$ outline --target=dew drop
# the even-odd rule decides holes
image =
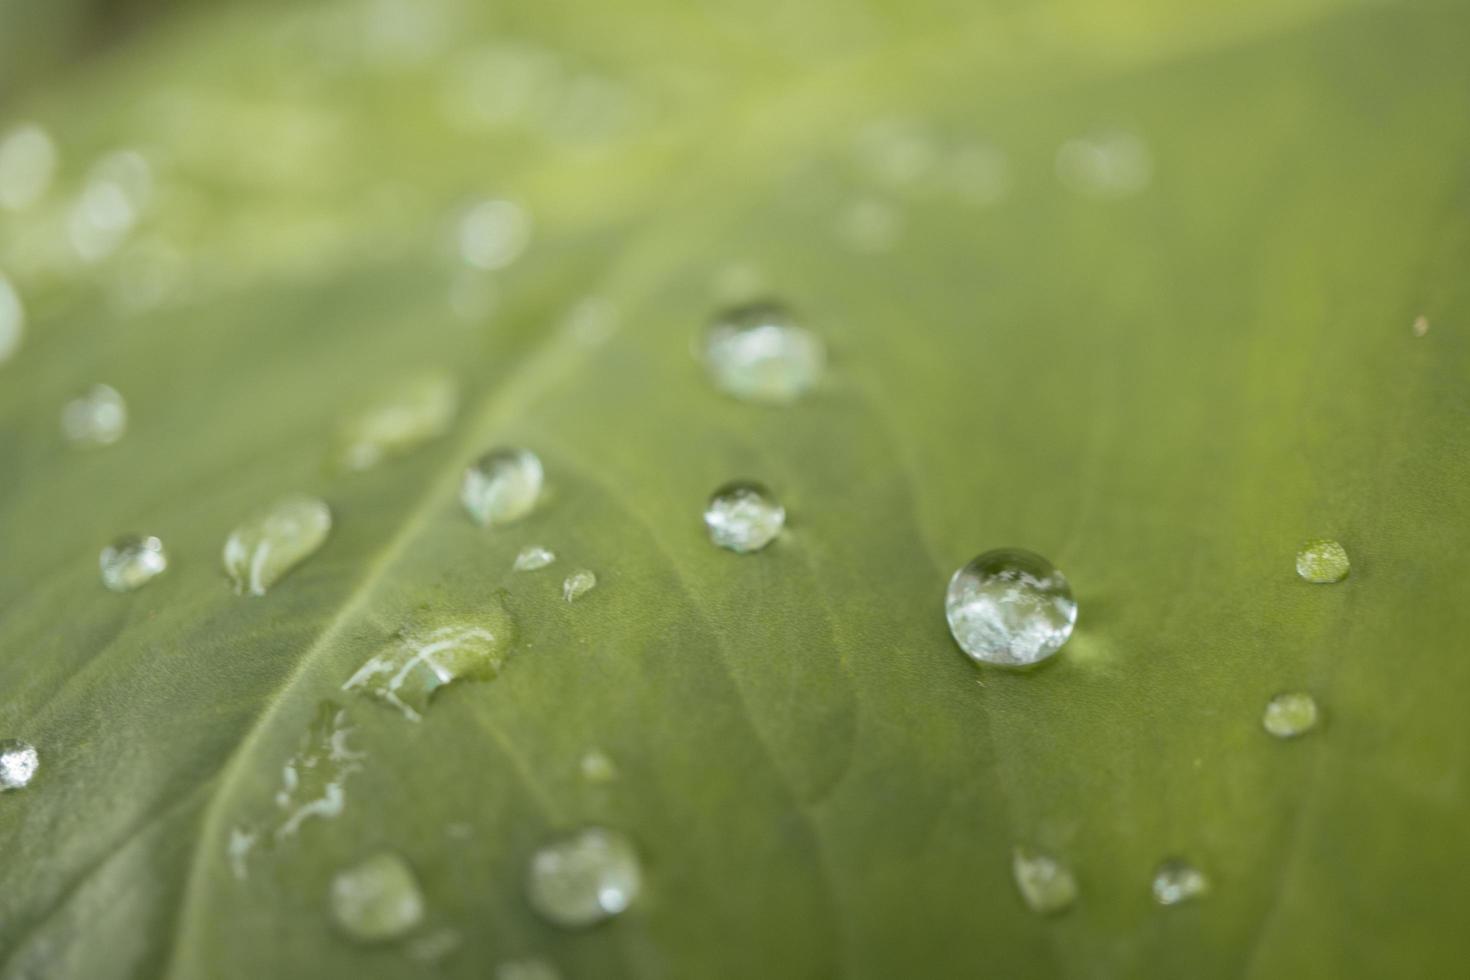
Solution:
[[[1076,900],[1078,892],[1076,881],[1070,870],[1053,856],[1021,846],[1013,848],[1013,875],[1020,894],[1029,908],[1040,914],[1054,914],[1069,908]]]
[[[603,784],[615,781],[619,775],[617,767],[611,757],[599,749],[594,749],[585,753],[580,760],[580,770],[583,778],[590,783]]]
[[[1076,619],[1077,609],[1068,580],[1046,558],[1022,549],[994,549],[979,556],[953,574],[946,595],[946,612],[951,632],[961,649],[977,662],[1008,666],[1031,666],[1055,654],[1069,639]]]
[[[621,913],[636,899],[641,888],[641,864],[631,841],[618,832],[598,827],[591,827],[550,843],[538,850],[531,860],[526,885],[528,898],[533,908],[551,923],[567,928],[587,927]]]
[[[1331,539],[1313,539],[1303,544],[1297,554],[1296,569],[1299,576],[1306,581],[1315,584],[1331,584],[1340,582],[1349,575],[1350,565],[1348,555],[1341,544]]]
[[[1157,867],[1152,880],[1151,887],[1153,898],[1159,904],[1165,906],[1175,906],[1204,896],[1209,891],[1210,885],[1208,878],[1202,871],[1182,859],[1172,858],[1164,861]]]
[[[775,405],[790,404],[815,387],[825,371],[826,357],[825,345],[814,333],[796,324],[784,308],[774,303],[764,302],[735,307],[721,314],[711,326],[705,337],[704,360],[714,382],[722,391],[744,401]]]
[[[341,430],[339,460],[348,470],[366,470],[391,457],[403,454],[445,433],[453,422],[459,408],[459,389],[453,378],[441,374],[427,374],[407,380],[390,393],[385,399],[346,424]]]
[[[102,582],[109,590],[120,593],[134,592],[167,569],[167,557],[163,544],[159,538],[151,536],[127,535],[117,539],[101,550],[99,564]]]
[[[1267,703],[1262,720],[1263,727],[1269,734],[1282,739],[1293,738],[1304,734],[1316,727],[1319,719],[1319,710],[1315,699],[1309,694],[1298,692],[1290,692],[1276,695]]]
[[[31,744],[17,739],[0,739],[0,792],[23,789],[32,781],[40,765],[38,752]]]
[[[425,917],[425,900],[413,871],[403,858],[391,852],[379,852],[334,875],[330,890],[330,908],[337,925],[350,937],[363,943],[378,943],[402,938],[420,925]]]
[[[348,744],[353,729],[348,725],[347,712],[333,701],[325,700],[318,704],[314,718],[303,735],[296,752],[282,765],[280,786],[275,795],[276,814],[271,821],[271,842],[279,842],[297,833],[302,824],[309,819],[332,819],[340,816],[346,805],[345,790],[348,778],[362,769],[366,754]]]
[[[284,497],[238,526],[228,537],[223,550],[224,567],[238,593],[262,596],[287,573],[317,551],[325,542],[332,524],[331,510],[323,500],[303,494],[293,494]]]
[[[490,680],[498,675],[508,656],[515,625],[508,614],[501,609],[487,610],[475,623],[455,623],[431,628],[416,626],[403,629],[394,640],[370,658],[343,685],[343,690],[361,693],[395,707],[411,721],[420,721],[438,690],[460,680]]]
[[[575,571],[566,577],[563,584],[563,595],[566,602],[571,603],[579,599],[594,588],[597,584],[597,577],[591,570],[581,569]]]
[[[496,968],[493,980],[560,980],[560,974],[550,962],[537,958],[501,962]]]
[[[96,448],[114,444],[122,438],[127,429],[128,415],[125,401],[120,393],[104,383],[92,386],[87,392],[64,405],[61,417],[61,431],[69,443],[80,448]]]
[[[508,524],[523,518],[534,509],[543,488],[544,475],[541,462],[535,453],[525,449],[503,448],[487,452],[465,470],[461,487],[460,500],[473,520],[484,527]]]
[[[735,481],[718,488],[709,500],[704,513],[704,521],[711,541],[717,546],[739,553],[751,553],[765,548],[781,533],[785,520],[785,509],[764,485],[752,481]]]
[[[50,188],[57,168],[58,154],[55,143],[45,129],[33,123],[22,123],[9,130],[0,140],[0,210],[22,211],[39,202]]]
[[[4,364],[14,357],[20,346],[24,333],[25,317],[24,308],[18,292],[4,273],[0,271],[0,364]]]
[[[471,206],[460,219],[458,230],[458,245],[461,258],[468,264],[476,268],[493,271],[507,267],[521,255],[530,241],[532,227],[531,216],[522,206],[507,200],[486,200]]]
[[[1143,191],[1152,181],[1154,166],[1152,154],[1148,146],[1137,134],[1121,130],[1105,132],[1070,140],[1059,149],[1056,160],[1056,172],[1062,183],[1069,189],[1080,195],[1104,200],[1128,197]]]
[[[513,565],[513,571],[533,571],[545,568],[553,564],[556,559],[555,553],[549,549],[538,545],[533,545],[522,549],[518,554]]]

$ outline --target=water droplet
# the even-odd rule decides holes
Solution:
[[[559,972],[547,961],[537,958],[502,962],[497,966],[493,980],[561,980]]]
[[[469,679],[488,680],[498,675],[507,658],[514,629],[510,616],[501,609],[490,609],[474,624],[457,623],[433,628],[411,627],[401,631],[395,640],[365,662],[361,668],[343,684],[343,690],[359,692],[394,706],[412,721],[420,721],[438,690],[457,681]]]
[[[1068,580],[1047,559],[1023,549],[996,549],[979,556],[953,574],[946,595],[946,613],[952,635],[965,653],[978,662],[1009,666],[1031,666],[1055,654],[1069,639],[1076,619],[1077,609]]]
[[[551,923],[567,928],[586,927],[621,913],[636,899],[641,888],[641,864],[632,843],[620,833],[597,827],[590,827],[546,845],[535,853],[530,864],[526,886],[528,898],[533,908]]]
[[[1173,906],[1202,897],[1209,891],[1210,884],[1206,874],[1182,859],[1172,858],[1161,863],[1156,870],[1151,885],[1153,897],[1158,904],[1165,906]]]
[[[592,783],[608,783],[616,780],[619,774],[615,763],[609,756],[599,749],[593,749],[584,754],[580,761],[580,769],[584,779]]]
[[[24,788],[32,781],[40,765],[38,752],[31,744],[15,739],[0,740],[0,793]]]
[[[1147,188],[1153,177],[1154,165],[1150,149],[1138,135],[1125,131],[1111,131],[1067,141],[1058,152],[1055,165],[1058,177],[1067,188],[1081,195],[1101,199],[1115,199],[1134,195]]]
[[[297,750],[283,765],[280,786],[274,797],[277,814],[273,820],[272,841],[277,842],[295,834],[307,819],[333,819],[342,813],[346,803],[345,788],[348,777],[361,770],[366,754],[349,746],[348,738],[353,730],[347,723],[346,711],[334,702],[322,701]]]
[[[391,852],[379,852],[336,874],[330,888],[330,904],[334,919],[342,930],[353,939],[367,943],[384,942],[402,938],[420,925],[425,917],[425,901],[413,871],[403,858]]]
[[[1069,908],[1077,898],[1078,890],[1075,878],[1067,867],[1050,855],[1017,845],[1013,851],[1013,875],[1019,891],[1028,907],[1039,914],[1054,914]]]
[[[773,405],[789,404],[804,395],[817,385],[825,371],[826,357],[825,345],[815,334],[795,324],[787,311],[779,305],[764,302],[736,307],[720,315],[712,325],[705,338],[704,361],[715,383],[721,390],[742,400]]]
[[[238,594],[261,596],[292,569],[316,552],[325,542],[332,524],[331,512],[327,504],[320,499],[302,494],[292,494],[280,499],[239,526],[229,535],[223,550],[224,567]]]
[[[1340,582],[1349,575],[1350,565],[1348,555],[1341,544],[1331,539],[1313,539],[1303,544],[1299,550],[1296,559],[1296,569],[1299,576],[1306,581],[1315,584],[1330,584]]]
[[[84,448],[102,447],[118,442],[126,432],[128,415],[125,401],[119,392],[104,383],[92,386],[85,394],[68,402],[62,410],[61,426],[64,437],[73,445]]]
[[[542,465],[535,453],[524,449],[505,448],[489,451],[465,470],[461,490],[461,501],[473,520],[484,527],[511,523],[524,517],[533,510],[541,494],[544,478]]]
[[[245,880],[248,876],[248,859],[259,840],[259,832],[237,826],[232,828],[226,847],[226,856],[233,875],[238,880]]]
[[[0,365],[7,362],[18,352],[24,333],[25,317],[24,308],[18,292],[4,273],[0,271]]]
[[[57,168],[58,156],[56,145],[44,128],[32,123],[22,123],[9,130],[0,140],[0,209],[22,211],[39,202],[49,190]]]
[[[1315,699],[1309,694],[1297,692],[1278,694],[1268,702],[1263,715],[1262,724],[1266,731],[1272,735],[1284,739],[1300,736],[1314,728],[1318,724],[1319,712]]]
[[[163,573],[168,567],[168,555],[164,553],[163,542],[154,537],[147,537],[137,534],[126,534],[103,549],[98,564],[102,572],[102,583],[114,592],[131,592],[144,586]]]
[[[555,552],[541,546],[532,545],[520,550],[512,566],[515,571],[532,571],[542,569],[552,564],[556,558]]]
[[[509,266],[523,253],[530,240],[532,225],[530,214],[518,204],[507,200],[486,200],[473,205],[461,217],[458,229],[459,256],[468,264],[482,270],[497,270]]]
[[[68,235],[73,248],[83,261],[90,263],[99,261],[114,252],[135,227],[152,194],[153,183],[152,170],[146,159],[134,151],[118,151],[103,158],[93,167],[79,197],[70,210],[67,222]]]
[[[388,397],[345,425],[340,436],[340,460],[346,468],[359,471],[371,468],[387,458],[405,453],[428,441],[443,435],[450,427],[458,411],[459,388],[452,378],[442,374],[429,374],[412,378],[399,385]]]
[[[1412,332],[1415,337],[1423,337],[1428,334],[1430,327],[1430,322],[1426,316],[1420,315],[1414,321],[1412,325]]]
[[[563,594],[566,602],[570,603],[576,601],[595,587],[597,583],[597,577],[591,570],[581,569],[568,575],[563,584]]]
[[[903,212],[893,204],[877,198],[861,198],[848,204],[839,215],[836,227],[837,233],[842,242],[854,251],[871,254],[886,252],[893,248],[903,231],[904,219]]]
[[[711,496],[704,513],[704,520],[711,541],[718,546],[739,553],[750,553],[763,549],[779,535],[784,526],[785,509],[765,486],[754,481],[734,481],[721,487]]]

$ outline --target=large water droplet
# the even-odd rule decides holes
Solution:
[[[1209,891],[1210,884],[1206,875],[1193,865],[1181,859],[1171,858],[1161,863],[1156,870],[1151,885],[1152,894],[1158,905],[1173,906],[1202,897]]]
[[[518,204],[507,200],[487,200],[474,205],[466,211],[460,220],[458,231],[459,252],[464,261],[474,267],[486,270],[498,270],[510,265],[522,254],[530,240],[532,225],[530,214]]]
[[[711,377],[720,389],[740,400],[776,405],[790,404],[817,386],[825,370],[826,358],[825,345],[814,333],[796,324],[784,307],[768,302],[735,307],[719,316],[705,335],[704,360]]]
[[[1136,134],[1125,131],[1110,131],[1068,141],[1059,149],[1056,160],[1056,170],[1059,178],[1067,188],[1081,195],[1101,199],[1118,199],[1136,194],[1147,188],[1153,178],[1154,166],[1152,154],[1147,144]]]
[[[122,593],[134,591],[164,572],[167,567],[167,556],[160,538],[150,536],[128,535],[119,538],[102,549],[99,560],[100,571],[103,584],[111,591]]]
[[[0,271],[0,365],[8,362],[18,351],[24,334],[25,316],[24,309],[19,294],[4,273]]]
[[[458,386],[452,378],[441,374],[428,374],[409,379],[392,391],[389,396],[345,425],[340,436],[340,460],[347,469],[367,470],[387,458],[405,453],[445,433],[451,425],[458,410],[459,400]]]
[[[534,508],[541,494],[544,478],[542,465],[535,453],[524,449],[505,448],[489,451],[466,469],[461,486],[461,502],[473,520],[484,527],[511,523],[528,515]]]
[[[1300,736],[1314,728],[1318,723],[1319,711],[1316,701],[1309,693],[1289,692],[1275,696],[1267,703],[1262,720],[1263,728],[1273,736],[1284,739]]]
[[[704,521],[712,542],[718,546],[739,553],[749,553],[763,549],[779,535],[784,526],[785,509],[764,485],[752,481],[734,481],[721,487],[711,496],[704,513]]]
[[[0,209],[15,211],[25,210],[39,201],[49,190],[57,167],[58,153],[54,141],[42,127],[32,123],[23,123],[9,130],[0,140]]]
[[[40,765],[38,752],[31,744],[17,739],[0,739],[0,792],[22,789],[32,781]]]
[[[402,857],[391,852],[379,852],[336,874],[331,884],[330,903],[333,916],[339,927],[353,939],[367,943],[385,942],[401,938],[422,924],[425,913],[425,901],[413,871]]]
[[[93,385],[84,395],[70,401],[64,406],[61,417],[61,426],[64,437],[73,445],[84,448],[94,448],[114,444],[122,438],[126,431],[128,419],[126,404],[121,394],[113,388],[104,384]]]
[[[546,845],[535,853],[530,864],[526,886],[529,900],[535,910],[552,923],[568,928],[589,926],[623,912],[636,898],[641,888],[641,864],[632,843],[620,833],[603,828],[591,827]]]
[[[513,633],[513,624],[508,614],[494,608],[474,623],[458,623],[431,628],[411,627],[401,631],[396,639],[368,660],[342,687],[347,691],[357,691],[392,705],[413,721],[421,720],[437,690],[457,681],[470,679],[489,680],[498,675],[507,658]]]
[[[280,499],[239,526],[228,536],[223,553],[224,566],[238,593],[261,596],[293,568],[315,553],[325,542],[332,524],[330,509],[324,501],[307,495],[293,494]]]
[[[518,554],[513,565],[513,571],[533,571],[543,569],[554,563],[556,556],[552,550],[541,546],[533,545],[522,549]]]
[[[1341,544],[1332,539],[1312,539],[1303,544],[1296,557],[1296,569],[1299,576],[1306,581],[1317,584],[1330,584],[1342,581],[1349,574],[1350,566],[1348,555]]]
[[[560,980],[561,976],[554,966],[547,961],[537,958],[502,962],[496,968],[493,980]]]
[[[1069,639],[1078,613],[1068,580],[1046,558],[1022,549],[996,549],[979,556],[953,574],[946,595],[946,611],[951,633],[963,651],[978,662],[1009,666],[1031,666],[1055,654]]]
[[[1069,908],[1076,900],[1078,892],[1076,881],[1069,869],[1053,856],[1018,845],[1013,851],[1013,876],[1024,901],[1033,911],[1043,914],[1054,914]]]
[[[597,578],[594,572],[586,569],[581,569],[575,571],[566,577],[563,584],[563,595],[566,602],[570,603],[576,601],[594,588],[597,584]]]

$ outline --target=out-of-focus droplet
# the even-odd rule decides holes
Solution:
[[[4,274],[0,271],[0,366],[13,358],[19,349],[24,335],[25,314],[19,293]]]
[[[763,302],[728,309],[717,317],[705,336],[704,361],[715,384],[726,393],[745,401],[775,405],[789,404],[806,394],[820,382],[826,367],[826,346],[816,334],[796,324],[789,312],[777,303]]]
[[[1118,199],[1138,194],[1150,185],[1154,172],[1153,156],[1147,144],[1135,133],[1117,130],[1069,140],[1059,149],[1056,160],[1056,172],[1065,187],[1080,195],[1100,199]]]
[[[542,569],[554,563],[556,556],[554,552],[542,546],[533,545],[520,550],[513,564],[513,571],[533,571]]]
[[[590,827],[543,846],[532,857],[526,883],[527,896],[533,908],[553,924],[567,928],[582,928],[623,913],[638,896],[642,882],[641,862],[631,842],[620,833],[600,827]]]
[[[508,656],[515,626],[509,614],[492,602],[473,623],[456,623],[431,627],[414,626],[403,629],[395,639],[369,659],[343,685],[343,690],[359,692],[397,708],[407,719],[418,722],[429,708],[431,700],[440,689],[461,680],[489,680],[498,675]]]
[[[869,254],[876,254],[889,251],[894,247],[903,231],[904,214],[896,205],[878,198],[864,197],[853,201],[840,212],[836,227],[840,240],[852,250]]]
[[[17,739],[2,739],[0,743],[0,792],[23,789],[32,781],[40,765],[39,754],[33,745]]]
[[[1157,868],[1151,883],[1151,889],[1155,901],[1162,906],[1174,906],[1197,899],[1208,893],[1210,886],[1207,876],[1195,866],[1181,859],[1172,858],[1164,861]]]
[[[531,238],[532,222],[530,214],[520,205],[508,200],[485,200],[472,206],[461,216],[458,227],[458,245],[461,258],[469,265],[484,270],[497,270],[509,266],[524,252]]]
[[[316,552],[325,542],[332,525],[331,510],[323,500],[303,494],[294,494],[281,498],[240,525],[229,535],[223,550],[224,567],[238,593],[262,596],[288,572]]]
[[[1028,907],[1039,914],[1054,914],[1065,910],[1075,902],[1078,892],[1076,881],[1070,870],[1053,856],[1018,845],[1013,851],[1013,875],[1019,891]]]
[[[917,120],[889,119],[868,124],[858,133],[855,148],[860,165],[871,180],[893,188],[903,188],[914,184],[925,178],[934,168],[939,157],[937,142]]]
[[[1426,316],[1420,314],[1414,321],[1412,325],[1412,332],[1415,337],[1423,337],[1427,335],[1430,329],[1430,322]]]
[[[68,235],[73,248],[82,260],[89,263],[97,262],[113,253],[132,231],[150,202],[153,189],[152,169],[146,159],[135,151],[126,150],[113,153],[101,159],[91,170],[79,196],[69,212],[67,224]]]
[[[345,424],[339,437],[341,463],[350,470],[366,470],[391,457],[403,454],[446,433],[453,422],[459,407],[459,387],[451,376],[436,373],[411,377],[396,386],[385,398]]]
[[[951,633],[963,651],[977,662],[1007,666],[1031,666],[1055,654],[1071,635],[1078,610],[1066,577],[1045,558],[1023,549],[997,549],[980,555],[955,573],[947,589],[945,604]]]
[[[1340,543],[1334,540],[1322,538],[1306,541],[1299,550],[1296,559],[1296,569],[1299,576],[1306,581],[1315,584],[1332,584],[1340,582],[1348,576],[1350,569],[1350,562],[1346,551]]]
[[[58,154],[55,142],[45,129],[35,123],[20,123],[0,137],[0,210],[23,211],[38,203],[51,187],[57,167]]]
[[[474,521],[483,526],[494,526],[512,523],[528,515],[537,504],[543,487],[544,473],[540,459],[532,451],[516,448],[502,448],[487,452],[466,469],[462,481],[460,498],[464,507]]]
[[[128,419],[126,403],[119,391],[105,384],[96,384],[84,394],[64,405],[61,417],[61,427],[64,436],[71,445],[83,448],[94,448],[111,445],[119,441],[126,432]]]
[[[597,584],[597,576],[591,570],[581,569],[573,572],[565,578],[563,585],[563,595],[566,602],[571,603],[579,599],[594,588]]]
[[[1309,694],[1301,692],[1288,692],[1273,697],[1267,704],[1262,719],[1263,728],[1270,734],[1278,738],[1286,739],[1301,736],[1316,727],[1319,719],[1319,710],[1315,699]]]
[[[159,538],[151,536],[128,535],[119,538],[102,549],[99,561],[102,583],[111,591],[122,593],[135,591],[165,571],[168,563],[163,544]]]
[[[391,852],[379,852],[334,875],[330,891],[330,905],[335,922],[352,939],[366,943],[386,942],[404,937],[422,923],[425,913],[425,901],[413,871],[402,857]]]
[[[784,527],[785,509],[767,487],[754,481],[734,481],[717,489],[706,505],[704,520],[710,539],[717,546],[739,553],[750,553],[763,549],[777,537]]]
[[[617,767],[613,759],[600,749],[593,749],[585,753],[582,757],[579,764],[583,778],[590,783],[599,784],[615,781],[619,775]]]

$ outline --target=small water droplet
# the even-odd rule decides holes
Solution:
[[[565,601],[569,603],[576,601],[594,588],[597,583],[597,576],[591,570],[581,569],[568,575],[563,584],[563,593]]]
[[[1025,903],[1034,911],[1041,914],[1054,914],[1069,908],[1076,900],[1078,892],[1076,881],[1069,869],[1054,857],[1022,846],[1013,848],[1013,876]]]
[[[585,753],[580,760],[580,768],[583,778],[591,783],[606,783],[614,781],[618,778],[619,774],[617,767],[612,758],[599,749],[594,749]]]
[[[9,130],[0,140],[0,209],[19,211],[27,209],[41,200],[50,188],[57,168],[58,156],[56,144],[46,130],[33,123],[22,123]]]
[[[996,549],[979,556],[953,574],[946,595],[946,613],[952,635],[965,653],[978,662],[1009,666],[1031,666],[1055,654],[1070,638],[1078,611],[1067,578],[1046,559],[1023,549]]]
[[[1152,879],[1151,888],[1154,899],[1158,904],[1165,906],[1178,905],[1204,896],[1210,889],[1209,879],[1202,871],[1182,859],[1172,858],[1164,861],[1158,866]]]
[[[1412,325],[1412,332],[1415,337],[1423,337],[1427,335],[1430,329],[1430,322],[1426,316],[1420,315],[1414,321]]]
[[[97,262],[114,252],[132,231],[151,198],[153,186],[152,170],[146,159],[135,151],[125,150],[106,155],[92,168],[80,195],[69,212],[67,223],[68,236],[75,252],[85,263]]]
[[[1154,169],[1153,157],[1148,145],[1136,134],[1125,131],[1110,131],[1067,141],[1059,150],[1056,159],[1056,173],[1067,188],[1081,195],[1101,199],[1116,199],[1134,195],[1146,189],[1152,180]]]
[[[62,410],[61,426],[64,437],[73,445],[84,448],[95,448],[114,444],[120,440],[126,432],[128,415],[125,401],[119,392],[105,384],[92,385],[85,394],[68,402]]]
[[[450,427],[458,411],[459,387],[450,376],[435,373],[410,378],[392,391],[389,396],[345,425],[339,439],[341,446],[339,457],[344,467],[354,470],[366,470],[393,456],[400,455],[444,434]]]
[[[814,333],[796,324],[784,308],[774,303],[762,302],[733,308],[718,316],[705,336],[704,360],[714,382],[724,392],[745,401],[775,405],[790,404],[818,385],[825,370],[826,356],[825,346]]]
[[[410,721],[420,721],[438,690],[459,680],[490,680],[498,675],[507,658],[514,629],[509,614],[500,609],[486,609],[474,624],[459,623],[432,628],[408,627],[401,631],[395,640],[366,661],[343,685],[343,690],[359,692],[398,708]]]
[[[784,527],[785,509],[764,485],[751,481],[734,481],[717,489],[706,506],[704,520],[710,539],[715,545],[739,553],[750,553],[763,549],[777,537]]]
[[[332,526],[331,512],[325,501],[303,494],[292,494],[280,499],[236,528],[228,537],[223,550],[223,563],[237,593],[262,596],[287,573],[322,547]]]
[[[425,917],[425,901],[414,873],[405,860],[397,854],[385,851],[373,855],[334,875],[330,891],[330,905],[335,922],[350,937],[363,943],[378,943],[402,938],[420,925]]]
[[[25,316],[24,308],[18,292],[4,273],[0,271],[0,365],[8,362],[18,351],[24,334]]]
[[[530,864],[526,885],[528,898],[533,908],[551,923],[567,928],[586,927],[621,913],[636,899],[641,889],[641,864],[631,841],[618,832],[598,827],[591,827],[545,845],[534,854]]]
[[[25,788],[33,779],[40,765],[38,752],[31,744],[17,739],[0,739],[0,793]]]
[[[127,535],[120,537],[102,549],[99,560],[102,582],[111,591],[122,593],[131,592],[141,587],[166,570],[167,558],[163,544],[159,538],[151,536]]]
[[[1298,692],[1289,692],[1275,696],[1267,703],[1262,720],[1263,727],[1271,735],[1284,739],[1300,736],[1315,728],[1319,719],[1319,710],[1315,699],[1309,694]]]
[[[496,526],[511,523],[525,517],[534,509],[543,488],[544,474],[541,462],[534,452],[523,449],[505,448],[489,451],[466,469],[461,486],[461,502],[473,520],[483,526]]]
[[[1340,582],[1349,575],[1350,565],[1348,555],[1341,544],[1331,539],[1312,539],[1303,544],[1299,550],[1296,559],[1296,569],[1299,576],[1306,581],[1315,584],[1331,584]]]
[[[547,961],[537,958],[502,962],[497,966],[493,980],[560,980],[560,975],[556,968]]]
[[[458,230],[458,243],[460,256],[467,264],[480,269],[493,271],[507,267],[521,255],[529,243],[532,229],[531,216],[522,206],[507,200],[486,200],[471,206],[460,219]]]
[[[542,546],[533,545],[522,549],[518,554],[513,565],[513,571],[531,571],[543,569],[554,563],[556,556],[554,552]]]

